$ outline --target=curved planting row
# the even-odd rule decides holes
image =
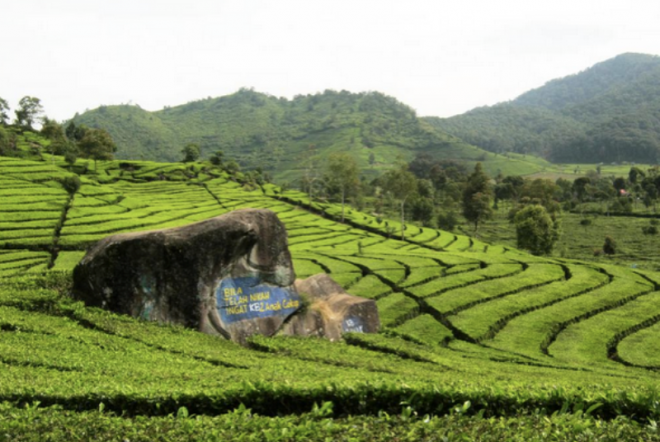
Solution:
[[[658,276],[620,268],[541,258],[458,234],[408,225],[400,240],[400,224],[348,209],[346,223],[337,222],[340,205],[307,201],[305,194],[281,191],[272,185],[256,186],[206,175],[197,165],[99,163],[98,175],[84,176],[68,212],[64,212],[69,196],[58,181],[23,181],[0,174],[4,188],[0,224],[12,233],[39,229],[42,221],[50,223],[50,241],[58,221],[63,221],[57,259],[52,263],[52,248],[27,247],[31,237],[16,233],[19,242],[12,248],[0,240],[0,402],[56,404],[71,410],[98,410],[101,402],[107,410],[149,416],[182,413],[219,414],[243,405],[268,414],[300,413],[330,400],[336,413],[355,414],[401,413],[402,402],[418,413],[498,415],[588,410],[601,417],[659,418],[655,388],[660,375],[653,370],[660,365]],[[86,308],[64,296],[67,273],[78,263],[87,244],[109,233],[181,225],[247,206],[274,210],[287,228],[296,273],[302,278],[325,271],[353,294],[377,300],[384,331],[376,335],[348,334],[342,342],[283,337],[250,339],[246,347],[178,327],[163,326]],[[39,205],[51,203],[51,195],[59,204],[52,217]],[[24,196],[26,211],[18,210],[19,194]],[[169,175],[169,181],[146,181]]]

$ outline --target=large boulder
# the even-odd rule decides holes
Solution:
[[[344,331],[376,332],[379,325],[375,302],[348,295],[326,275],[296,281],[284,226],[274,213],[268,210],[244,209],[183,227],[108,236],[93,246],[74,270],[73,296],[86,304],[149,320],[179,324],[240,342],[253,334],[272,335],[279,331],[286,334],[318,335],[336,339]],[[304,308],[299,291],[309,296],[311,306]]]
[[[366,333],[377,333],[380,327],[380,322],[377,307],[375,301],[355,296],[349,294],[327,274],[318,274],[303,280],[296,280],[295,287],[298,292],[308,299],[308,308],[294,315],[283,327],[281,333],[287,335],[321,336],[334,340],[340,339],[343,333],[351,332]]]
[[[300,308],[300,299],[293,286],[295,275],[288,247],[285,227],[273,212],[266,210],[245,209],[179,228],[113,235],[98,242],[86,255],[74,270],[73,295],[87,304],[146,319],[179,324],[213,334],[219,334],[240,342],[253,333],[271,335],[278,330],[286,318]]]

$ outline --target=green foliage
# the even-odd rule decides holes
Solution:
[[[602,264],[542,258],[449,232],[406,225],[406,241],[387,239],[387,228],[399,229],[398,222],[347,209],[345,224],[339,224],[340,204],[309,200],[307,194],[270,185],[251,186],[252,174],[229,174],[209,164],[165,164],[142,161],[110,161],[100,164],[97,174],[86,174],[87,160],[76,166],[81,184],[73,199],[60,185],[70,174],[59,157],[55,164],[0,157],[0,379],[0,439],[17,440],[449,440],[641,440],[654,439],[659,416],[657,384],[659,304],[658,273]],[[68,297],[70,273],[90,244],[112,233],[181,226],[247,206],[272,209],[286,226],[295,269],[302,277],[326,271],[349,292],[377,300],[384,329],[380,334],[347,334],[338,342],[303,337],[252,337],[246,347],[189,329],[134,319],[76,303]],[[632,218],[594,217],[594,229],[579,229],[580,216],[567,213],[576,238],[607,233],[606,221],[620,231],[616,238],[629,243],[622,225],[634,224]],[[546,182],[529,187],[547,191]]]
[[[112,160],[114,152],[116,152],[117,148],[112,138],[108,132],[103,129],[88,129],[78,144],[82,158],[89,158],[94,160],[95,168],[98,160],[105,161]]]
[[[77,192],[80,188],[81,184],[81,179],[77,176],[68,176],[61,180],[62,186],[69,194],[73,194]]]
[[[19,102],[19,107],[15,111],[16,118],[15,119],[15,123],[19,126],[24,126],[29,129],[31,129],[33,124],[38,116],[43,113],[43,107],[39,98],[28,96],[24,96]]]
[[[456,226],[459,222],[458,215],[453,211],[450,210],[439,213],[437,217],[437,224],[439,228],[448,231],[453,231]]]
[[[389,192],[400,203],[401,235],[401,239],[405,240],[405,204],[408,199],[417,192],[417,181],[415,177],[411,172],[407,170],[407,166],[403,165],[398,168],[392,169],[386,172],[380,181],[383,185],[385,191]],[[424,216],[430,219],[430,214],[427,209]]]
[[[558,223],[549,215],[544,206],[538,205],[529,205],[518,212],[515,216],[516,235],[518,248],[528,250],[535,255],[550,255],[559,237],[559,230]]]
[[[345,205],[347,197],[356,195],[359,191],[359,170],[356,161],[350,153],[343,152],[330,155],[326,168],[324,179],[326,190],[330,195],[338,196],[340,198],[342,210],[341,218],[341,222],[344,222],[345,216]]]
[[[189,143],[182,149],[181,153],[183,156],[183,163],[190,162],[196,162],[199,158],[201,153],[199,145],[195,143]]]
[[[0,155],[3,155],[7,154],[10,149],[11,145],[10,144],[10,140],[8,132],[6,131],[4,127],[0,126]]]
[[[6,125],[9,118],[8,111],[9,113],[9,106],[6,100],[1,97],[0,98],[0,126],[2,125]]]
[[[488,177],[483,170],[481,163],[477,163],[473,172],[468,178],[463,191],[462,206],[463,204],[463,214],[467,220],[473,223],[476,231],[480,222],[484,221],[492,217],[492,210],[490,206],[490,196],[492,192]]]
[[[658,233],[658,229],[656,225],[650,225],[642,227],[642,230],[643,234],[648,235],[657,235]]]
[[[209,159],[212,164],[218,166],[223,165],[224,153],[222,150],[218,150],[214,154],[213,153]]]
[[[304,175],[307,160],[323,165],[332,153],[349,151],[360,168],[373,177],[392,167],[400,156],[409,161],[417,153],[427,153],[438,159],[453,159],[471,165],[486,154],[484,164],[489,171],[517,169],[527,173],[537,172],[549,164],[538,159],[526,159],[516,156],[498,158],[434,128],[416,115],[412,109],[393,98],[377,92],[359,93],[328,91],[313,95],[299,95],[290,100],[256,92],[247,88],[230,95],[197,101],[155,112],[148,112],[136,106],[104,106],[72,118],[74,124],[107,129],[118,145],[118,158],[166,161],[180,161],[180,147],[190,142],[198,144],[205,155],[221,150],[247,170],[259,167],[280,181],[295,181]]]
[[[598,64],[578,74],[551,81],[539,88],[530,91],[507,103],[475,109],[465,114],[446,119],[433,118],[428,121],[440,129],[492,152],[536,153],[557,162],[593,162],[593,157],[605,162],[655,162],[660,156],[660,101],[659,97],[660,59],[656,56],[637,54],[624,54]]]
[[[603,247],[603,252],[608,255],[613,255],[617,253],[617,245],[613,237],[609,236],[606,236],[605,241]]]

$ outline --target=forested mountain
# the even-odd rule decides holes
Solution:
[[[182,159],[181,150],[188,143],[196,143],[201,147],[202,157],[208,157],[218,150],[235,159],[246,169],[259,167],[282,180],[290,174],[299,175],[302,170],[314,164],[321,165],[330,153],[349,150],[357,159],[362,168],[376,173],[380,169],[391,167],[401,157],[410,161],[418,152],[428,152],[439,158],[447,157],[471,160],[486,159],[486,152],[438,130],[417,116],[414,110],[393,98],[377,92],[361,93],[326,91],[320,94],[297,96],[291,100],[275,97],[245,88],[233,94],[218,98],[210,98],[155,112],[148,112],[134,105],[103,106],[73,118],[73,123],[104,128],[110,132],[118,147],[117,158],[177,161]]]
[[[656,162],[660,159],[660,56],[627,53],[595,65],[580,73],[551,81],[539,88],[529,91],[510,102],[475,109],[462,115],[446,119],[431,117],[425,119],[438,128],[471,143],[493,152],[526,152],[539,154],[555,162],[619,162],[623,161]]]

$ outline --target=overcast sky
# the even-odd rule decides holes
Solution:
[[[420,115],[452,116],[478,106],[509,100],[552,79],[581,71],[596,63],[628,51],[660,55],[660,0],[408,0],[402,1],[340,0],[232,0],[101,0],[0,0],[2,47],[0,54],[0,94],[13,108],[23,95],[39,96],[49,117],[62,120],[100,105],[132,103],[151,110],[231,93],[245,86],[269,94],[288,97],[331,89],[357,92],[375,90],[391,95],[416,109]]]

